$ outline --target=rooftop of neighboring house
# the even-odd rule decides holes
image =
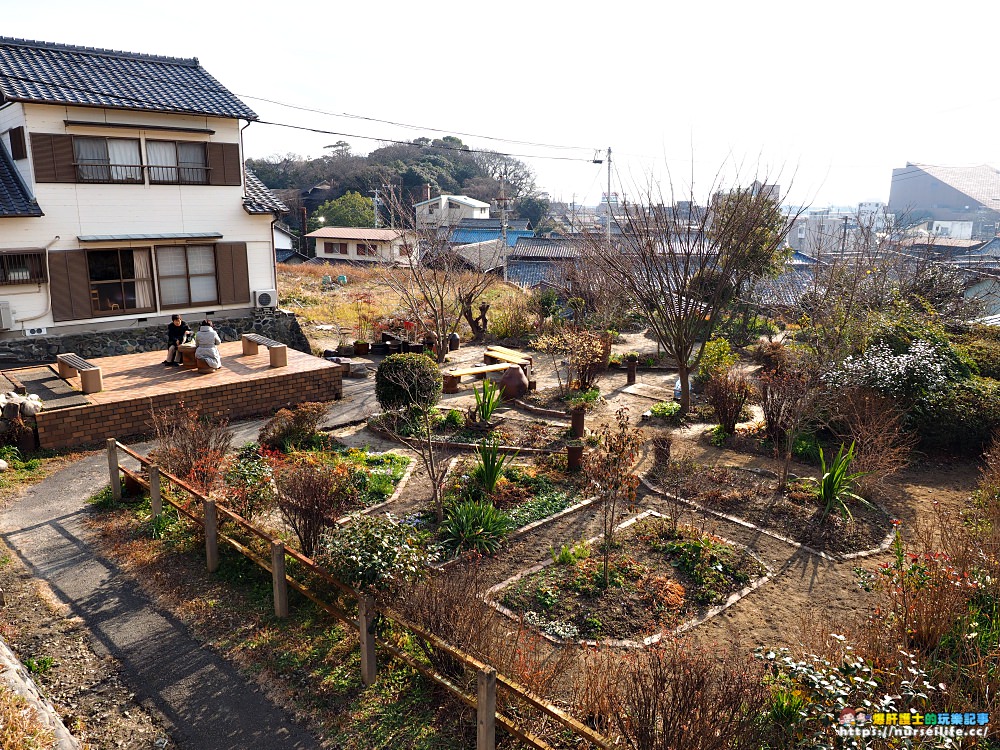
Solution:
[[[451,251],[473,268],[482,271],[489,271],[502,266],[504,262],[504,252],[502,240],[493,239],[488,241],[454,246]]]
[[[40,217],[43,213],[35,200],[31,197],[5,147],[0,142],[0,217]]]
[[[287,263],[290,261],[294,261],[297,259],[303,263],[309,260],[308,257],[292,249],[275,249],[275,258],[277,263]]]
[[[510,258],[527,259],[576,258],[580,256],[580,240],[573,238],[552,238],[530,237],[519,237],[513,249],[510,254]]]
[[[558,263],[541,261],[509,261],[507,267],[507,280],[523,287],[531,288],[545,284],[552,286],[559,286],[564,276],[564,267]]]
[[[286,213],[290,210],[281,200],[277,198],[249,168],[245,168],[245,177],[246,195],[243,200],[244,209],[251,214],[263,214]]]
[[[405,233],[402,229],[381,229],[358,227],[335,227],[324,227],[306,235],[311,238],[374,241],[393,241]]]
[[[203,68],[197,58],[178,58],[4,37],[0,37],[0,103],[21,102],[202,115],[236,119],[257,120],[258,116]]]
[[[452,201],[469,207],[478,208],[489,208],[490,204],[477,200],[467,196],[457,195],[442,195],[437,197],[415,203],[414,206],[417,207],[441,202],[443,200]]]
[[[501,218],[462,218],[456,226],[457,229],[501,230]],[[530,223],[528,219],[512,218],[508,218],[507,221],[508,230],[524,231],[530,229]]]
[[[920,170],[968,196],[989,209],[1000,210],[1000,170],[985,164],[972,167],[952,167],[914,163],[907,163],[904,174],[897,174],[900,170],[894,170],[893,181],[911,179],[910,172]]]

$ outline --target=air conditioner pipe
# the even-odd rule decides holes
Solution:
[[[47,303],[44,311],[37,315],[25,318],[19,318],[16,322],[22,323],[22,331],[26,330],[24,323],[40,319],[48,315],[51,310],[51,293],[50,270],[48,252],[53,245],[62,238],[57,234],[43,249],[44,253],[46,269],[46,288],[47,286],[46,299]]]

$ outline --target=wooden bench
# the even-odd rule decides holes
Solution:
[[[531,361],[518,354],[509,354],[505,352],[490,348],[484,352],[484,362],[491,363],[497,361],[520,366],[524,371],[526,376],[531,376]]]
[[[475,367],[449,370],[445,372],[443,382],[443,392],[448,394],[457,393],[460,381],[463,376],[472,375],[485,377],[486,373],[506,371],[510,363],[504,363]]]
[[[259,334],[243,334],[241,338],[243,355],[257,355],[259,346],[264,346],[269,350],[270,366],[273,368],[287,366],[287,346],[280,342],[268,338]]]
[[[489,345],[486,351],[494,351],[514,357],[516,357],[527,360],[533,367],[533,358],[531,355],[501,346],[495,345]]]
[[[81,379],[81,391],[86,394],[103,391],[102,373],[100,367],[96,366],[73,353],[57,354],[57,362],[59,377],[68,380],[79,375]]]

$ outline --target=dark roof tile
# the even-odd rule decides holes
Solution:
[[[10,101],[102,107],[133,110],[185,113],[253,120],[258,116],[199,65],[197,58],[186,59],[125,52],[11,38],[0,37],[0,101]]]
[[[272,193],[256,175],[249,168],[245,168],[246,195],[243,200],[244,209],[251,214],[264,214],[285,213],[289,211],[288,207]]]
[[[43,213],[35,200],[31,197],[5,147],[0,143],[0,218],[7,217],[41,217]]]

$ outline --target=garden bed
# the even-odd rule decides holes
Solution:
[[[524,396],[522,401],[529,406],[544,409],[548,411],[558,411],[565,414],[564,418],[569,419],[569,409],[576,404],[584,405],[588,412],[597,412],[606,409],[606,402],[596,387],[584,392],[573,390],[568,391],[557,387],[552,387],[530,393]]]
[[[876,548],[882,543],[891,528],[891,520],[883,510],[856,502],[847,501],[854,520],[848,520],[834,512],[823,518],[823,509],[818,503],[814,489],[800,483],[781,493],[776,491],[777,480],[748,470],[725,467],[697,467],[682,478],[665,484],[656,470],[647,478],[655,485],[708,509],[738,518],[819,551],[840,555]]]
[[[744,548],[690,527],[676,526],[667,518],[651,514],[620,528],[609,559],[608,586],[604,585],[601,541],[580,542],[553,552],[553,559],[519,576],[494,591],[499,604],[513,616],[535,626],[549,637],[566,640],[578,639],[651,642],[661,633],[672,631],[730,601],[734,594],[747,588],[766,573],[764,565]]]

